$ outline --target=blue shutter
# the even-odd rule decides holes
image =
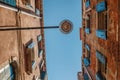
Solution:
[[[35,44],[34,42],[33,42],[29,44],[28,47],[29,48],[33,48]]]
[[[86,44],[85,46],[88,51],[90,51],[90,47]]]
[[[96,56],[99,61],[104,64],[106,64],[106,59],[100,52],[96,51]]]
[[[35,61],[32,61],[32,69],[34,69],[35,65]]]
[[[44,79],[46,74],[46,71],[41,71],[41,79],[45,80]]]
[[[12,6],[16,6],[16,0],[0,0],[2,2]]]
[[[86,73],[84,73],[84,80],[89,80],[88,74]]]
[[[14,74],[13,67],[14,66],[10,65],[10,80],[14,80],[14,76],[16,76]]]
[[[87,9],[90,5],[90,0],[88,0],[86,3],[86,7]]]
[[[88,67],[90,64],[90,60],[88,58],[84,58],[83,61],[85,66]]]
[[[41,41],[42,37],[40,34],[37,38],[38,41]]]
[[[104,80],[104,79],[100,72],[97,72],[96,75],[96,80]]]
[[[107,38],[107,34],[106,30],[96,30],[96,36],[102,39],[106,40]]]
[[[9,3],[13,6],[16,6],[16,0],[10,0],[11,2]]]
[[[43,54],[43,50],[41,49],[39,49],[38,56],[42,55]]]
[[[96,5],[96,11],[99,12],[103,11],[107,9],[106,6],[106,5],[105,1],[103,1],[99,3]]]
[[[90,32],[90,28],[85,28],[85,31],[88,35]]]
[[[36,8],[35,11],[37,15],[40,15],[40,10]]]

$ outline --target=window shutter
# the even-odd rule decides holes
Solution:
[[[14,70],[12,65],[9,64],[7,65],[1,69],[0,70],[0,80],[14,80],[15,74],[14,75]]]
[[[84,73],[84,80],[89,80],[88,74],[86,73]]]
[[[38,43],[40,40],[41,42],[42,37],[40,34],[37,38]]]
[[[98,51],[96,51],[96,56],[99,61],[104,64],[106,64],[106,58]]]
[[[7,4],[11,6],[16,6],[16,0],[0,0],[0,2],[6,3]]]
[[[32,73],[32,54],[31,56],[32,50],[27,48],[26,57],[26,69],[29,74]]]
[[[15,75],[14,72],[13,67],[14,66],[10,65],[10,80],[14,80]]]
[[[90,32],[90,28],[85,28],[85,31],[88,35]]]
[[[105,79],[100,72],[97,72],[96,75],[96,80],[105,80]]]
[[[46,71],[41,71],[41,79],[44,80],[46,73]]]
[[[88,58],[84,58],[83,61],[85,66],[88,67],[90,64],[90,60]]]
[[[90,5],[90,0],[86,0],[86,7],[87,9]]]
[[[96,5],[96,10],[97,12],[101,12],[107,9],[106,4],[106,2],[104,1],[100,2]]]
[[[86,44],[85,46],[88,51],[90,51],[90,49],[89,45]]]
[[[98,15],[98,29],[101,30],[106,30],[107,24],[107,16],[105,12],[99,12]]]
[[[107,32],[104,30],[96,30],[96,36],[102,39],[106,40],[107,38]]]

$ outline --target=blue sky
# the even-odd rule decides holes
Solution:
[[[81,0],[43,0],[44,2],[44,25],[47,26],[58,26],[61,21],[65,19],[68,19],[73,22],[74,27],[72,32],[69,34],[64,34],[59,31],[59,29],[57,29],[45,30],[45,38],[46,54],[47,66],[48,76],[48,80],[77,80],[77,72],[81,70],[81,61],[82,49],[81,42],[79,36],[79,29],[81,26]]]

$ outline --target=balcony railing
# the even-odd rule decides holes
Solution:
[[[90,64],[90,60],[88,58],[84,58],[83,60],[85,67],[88,67]]]
[[[10,6],[14,6],[15,8],[16,4],[16,0],[0,0],[0,2],[10,5]]]
[[[106,2],[104,1],[101,2],[96,5],[96,11],[99,12],[103,11],[107,9]]]
[[[107,31],[105,30],[96,30],[96,36],[102,39],[106,40],[107,38]]]
[[[86,7],[87,9],[90,5],[90,0],[86,1]]]
[[[85,32],[88,34],[90,34],[90,28],[85,28]]]

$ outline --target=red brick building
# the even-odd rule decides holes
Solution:
[[[82,0],[82,26],[80,29],[80,37],[82,41],[82,75],[84,76],[84,80],[119,80],[120,78],[120,40],[120,18],[119,20],[120,14],[120,1],[118,0]]]
[[[37,29],[39,30],[12,30],[0,31],[0,80],[47,80],[46,61],[44,40],[44,30],[42,29],[43,30]],[[42,0],[0,0],[0,28],[16,28],[35,27],[42,27],[44,26],[43,13],[43,4]],[[46,79],[45,77],[46,75]]]

